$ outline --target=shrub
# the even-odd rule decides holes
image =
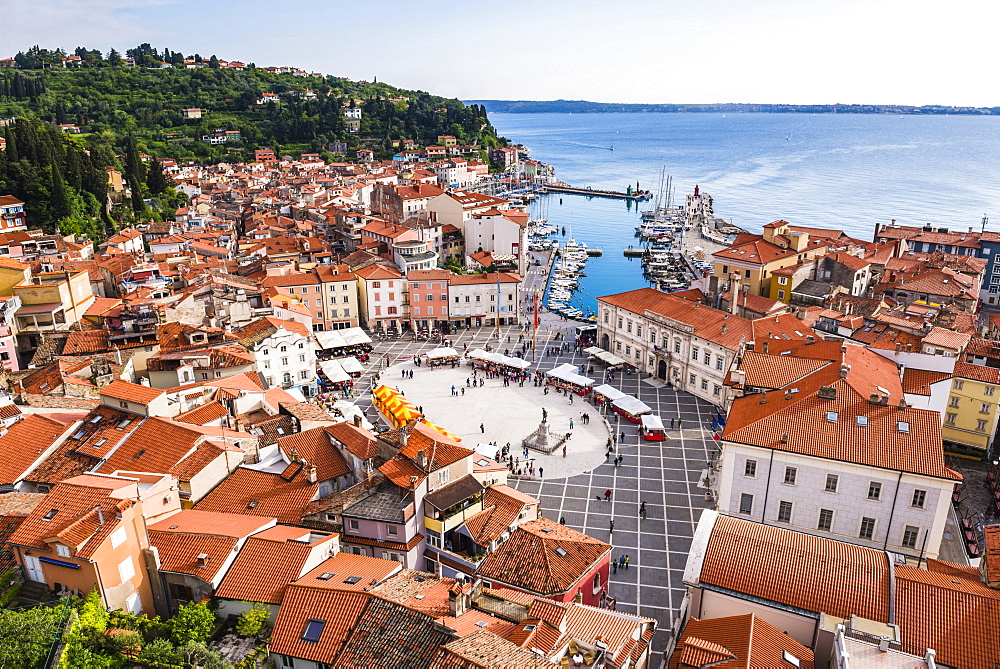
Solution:
[[[165,639],[155,639],[144,646],[137,659],[142,663],[155,669],[164,669],[177,667],[181,667],[183,663],[181,655],[169,640]]]
[[[215,616],[205,603],[191,603],[180,606],[176,615],[170,620],[171,632],[171,637],[178,646],[182,646],[191,642],[202,642],[208,639],[212,632],[215,622]]]
[[[236,625],[236,630],[238,634],[245,636],[255,636],[260,633],[269,616],[269,610],[266,604],[258,602],[254,602],[251,607],[242,612]],[[248,601],[243,604],[250,604]]]

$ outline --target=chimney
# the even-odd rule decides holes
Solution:
[[[846,364],[842,364],[840,368],[840,374],[839,374],[841,379],[847,378],[848,373],[850,370],[850,366]]]
[[[766,404],[767,394],[766,390],[760,394],[761,396],[761,400],[760,398],[759,404]]]
[[[815,336],[811,335],[806,335],[806,340],[807,344],[812,344],[816,342]]]
[[[901,398],[898,403],[897,408],[900,410],[905,410],[908,406],[906,402],[905,398]]]
[[[817,396],[823,399],[836,399],[836,388],[832,386],[821,386],[818,391]]]
[[[448,596],[449,612],[452,617],[458,617],[464,614],[467,609],[466,595],[462,587],[456,583],[449,589]]]
[[[415,463],[421,470],[426,470],[427,461],[425,451],[422,449],[417,451],[415,459]]]
[[[869,395],[869,403],[872,405],[878,405],[880,401],[880,396],[878,392],[874,392]]]
[[[361,428],[362,426],[362,416],[359,414],[355,414],[353,418],[353,423],[355,427]]]
[[[99,505],[95,508],[97,509],[99,524],[103,525],[104,523],[103,508]]]
[[[782,433],[780,440],[781,444],[787,444],[788,442],[788,434],[786,433]]]
[[[317,481],[317,471],[315,465],[309,465],[307,472],[307,479],[310,484],[315,484]]]
[[[762,344],[762,352],[766,354],[768,353],[769,346],[769,342],[765,340]]]
[[[408,438],[407,428],[406,424],[400,427],[399,440],[399,449],[401,450],[406,447]]]
[[[207,566],[209,559],[208,554],[202,553],[196,556],[197,562],[197,567],[203,567]]]

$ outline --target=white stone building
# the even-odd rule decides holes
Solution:
[[[264,317],[234,332],[240,338],[240,342],[256,359],[257,369],[265,378],[269,387],[298,388],[306,397],[314,393],[317,381],[315,343],[308,328],[303,324],[292,321],[284,321],[269,317]]]
[[[906,406],[899,380],[877,366],[867,367],[856,357],[853,365],[837,365],[840,370],[820,370],[783,391],[751,394],[735,400],[722,437],[716,485],[718,509],[724,513],[914,558],[937,558],[950,507],[952,489],[962,476],[944,465],[939,413]],[[853,346],[874,362],[880,357]],[[831,371],[835,379],[821,386]]]

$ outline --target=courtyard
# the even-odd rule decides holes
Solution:
[[[504,387],[501,379],[487,379],[483,386],[460,392],[471,372],[470,366],[429,368],[414,366],[413,357],[436,348],[436,343],[403,339],[377,342],[368,373],[380,373],[380,382],[397,387],[434,422],[461,437],[468,448],[487,443],[512,444],[511,452],[518,456],[520,440],[537,428],[545,406],[554,432],[568,431],[568,419],[573,418],[574,428],[567,455],[533,456],[544,469],[544,476],[511,477],[509,485],[539,498],[541,514],[613,545],[613,559],[628,554],[631,568],[612,573],[608,590],[618,610],[655,618],[659,624],[653,648],[662,650],[685,593],[682,577],[694,530],[702,510],[711,506],[700,483],[715,451],[710,424],[719,411],[711,405],[641,374],[618,374],[609,384],[644,401],[664,420],[669,439],[661,442],[641,440],[636,425],[612,415],[606,428],[599,408],[577,396],[573,404],[550,388],[548,396],[529,382]],[[547,371],[564,362],[576,365],[598,385],[609,381],[604,365],[594,362],[594,373],[587,374],[588,357],[571,351],[543,356],[559,331],[571,343],[574,323],[563,323],[548,315],[538,335],[538,355],[530,370]],[[519,327],[502,327],[498,339],[496,329],[462,330],[448,337],[450,345],[460,351],[490,344],[500,351],[517,347]],[[613,434],[624,435],[615,451],[625,458],[618,468],[604,456],[609,427]],[[360,406],[371,405],[369,391],[357,399]],[[579,417],[583,411],[591,415],[590,425],[583,425]],[[647,517],[639,518],[640,503],[646,502]],[[403,369],[414,371],[414,379],[402,379]],[[612,490],[611,501],[603,501],[606,490]],[[676,419],[682,419],[682,429],[677,429]],[[460,394],[451,395],[452,384]]]

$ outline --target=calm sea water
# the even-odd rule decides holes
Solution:
[[[862,239],[871,239],[875,223],[895,219],[901,224],[980,229],[984,213],[997,221],[987,229],[1000,230],[1000,117],[701,113],[697,114],[490,114],[491,120],[501,134],[530,148],[533,157],[555,166],[557,178],[574,185],[624,190],[629,184],[657,190],[661,165],[673,179],[676,205],[697,185],[713,196],[715,214],[755,233],[765,224],[778,218],[802,225],[839,229]],[[633,236],[639,210],[651,205],[567,195],[545,197],[532,208],[555,224],[570,227],[578,240],[604,249],[604,257],[590,260],[577,303],[593,307],[595,297],[644,286],[640,264],[623,258],[622,250],[638,241]]]

